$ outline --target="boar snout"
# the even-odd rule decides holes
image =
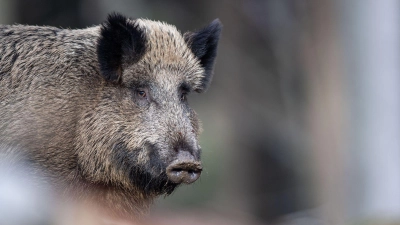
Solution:
[[[177,159],[170,164],[166,169],[166,173],[170,181],[174,183],[179,184],[183,183],[190,184],[196,181],[200,176],[202,169],[201,162],[194,159],[194,158],[189,152],[185,151],[179,151],[177,157]]]

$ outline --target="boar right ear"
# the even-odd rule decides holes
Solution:
[[[205,71],[200,87],[195,91],[199,92],[203,92],[209,85],[212,79],[213,74],[212,74],[215,58],[217,54],[217,50],[220,34],[222,29],[222,25],[218,18],[216,19],[207,26],[200,30],[196,32],[188,32],[184,34],[184,38],[189,47],[193,53],[199,60],[201,65]]]
[[[107,21],[102,24],[99,38],[97,46],[97,52],[100,69],[101,74],[108,80],[114,82],[121,82],[124,63],[135,63],[142,57],[145,51],[146,41],[144,34],[133,22],[122,15],[115,13],[109,15]]]

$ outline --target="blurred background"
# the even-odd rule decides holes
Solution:
[[[331,224],[400,224],[400,35],[400,2],[395,0],[205,0],[199,1],[171,0],[70,0],[66,1],[44,0],[0,0],[0,24],[13,24],[48,25],[66,28],[80,28],[100,24],[110,12],[119,12],[131,17],[165,21],[176,26],[183,32],[200,28],[218,17],[224,23],[212,86],[205,94],[189,96],[189,100],[203,122],[204,131],[200,140],[203,150],[204,173],[199,181],[190,186],[183,186],[166,198],[161,197],[152,208],[151,219],[154,224],[290,224],[308,225]]]

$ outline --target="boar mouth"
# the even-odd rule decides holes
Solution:
[[[186,184],[190,184],[194,182],[199,178],[202,171],[202,167],[200,163],[198,162],[178,162],[180,161],[173,163],[167,167],[166,172],[168,177],[171,182],[178,184],[184,183]]]

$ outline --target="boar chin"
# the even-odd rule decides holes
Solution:
[[[172,193],[178,184],[169,181],[169,179],[166,173],[167,165],[160,157],[158,148],[150,144],[145,144],[145,147],[141,148],[131,149],[127,148],[126,144],[121,142],[114,147],[114,162],[117,166],[117,170],[121,171],[128,176],[129,182],[132,186],[137,187],[144,191],[147,194],[155,194],[159,195]],[[141,155],[148,155],[148,160],[144,160]]]

